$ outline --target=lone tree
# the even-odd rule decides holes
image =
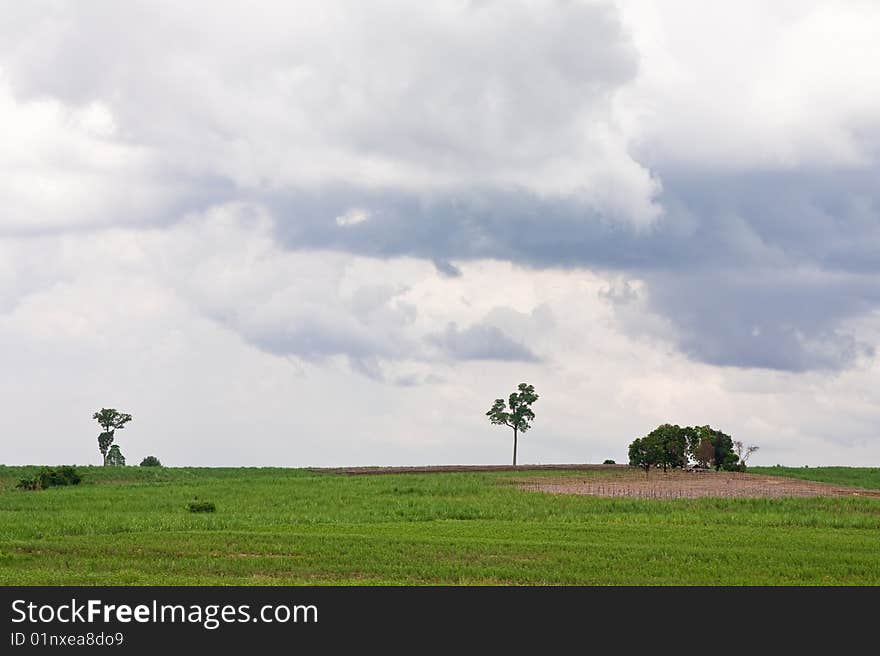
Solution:
[[[504,399],[496,399],[493,405],[486,414],[492,424],[508,426],[513,429],[514,438],[513,447],[513,465],[516,466],[517,445],[518,433],[524,433],[531,427],[530,422],[534,420],[535,415],[530,406],[539,398],[531,384],[521,383],[517,386],[518,391],[510,394],[506,409]]]
[[[113,442],[116,430],[121,430],[133,417],[129,414],[123,413],[111,408],[102,408],[101,410],[94,413],[93,417],[104,430],[98,437],[99,450],[102,456],[104,466],[109,465],[108,458],[108,452]]]

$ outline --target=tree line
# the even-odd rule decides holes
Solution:
[[[629,465],[643,468],[647,475],[651,468],[661,468],[665,471],[688,466],[691,461],[698,467],[730,471],[743,471],[750,455],[758,450],[758,446],[747,446],[725,433],[710,426],[681,426],[666,423],[659,426],[643,437],[633,440],[629,446]],[[533,385],[521,382],[507,400],[497,398],[486,414],[492,424],[505,426],[513,430],[513,466],[517,464],[517,444],[519,435],[528,431],[535,416],[531,407],[539,398]],[[125,459],[115,439],[116,431],[121,430],[133,419],[131,415],[112,408],[103,408],[92,415],[103,430],[97,439],[104,466],[125,466]],[[159,460],[153,456],[146,456],[140,466],[161,466]]]

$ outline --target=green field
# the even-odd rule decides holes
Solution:
[[[871,489],[880,489],[880,467],[866,467],[862,468],[848,467],[777,467],[749,467],[748,471],[751,473],[782,476],[787,477]]]
[[[764,584],[880,584],[880,499],[857,497],[770,499],[683,499],[666,501],[550,495],[516,489],[510,472],[351,476],[286,469],[82,468],[83,484],[29,493],[13,489],[14,483],[36,468],[0,467],[0,584]],[[755,469],[756,472],[814,476],[821,480],[880,488],[880,469]],[[216,514],[192,514],[185,507],[195,498],[216,502]],[[580,472],[570,475],[601,476],[602,472]]]

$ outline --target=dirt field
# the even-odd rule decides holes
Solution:
[[[617,497],[652,498],[664,499],[710,497],[741,498],[831,496],[856,496],[880,498],[880,490],[871,490],[781,477],[742,473],[718,472],[690,473],[678,471],[671,472],[653,471],[646,477],[643,471],[626,468],[621,468],[598,477],[580,478],[573,476],[552,478],[548,476],[536,477],[521,481],[520,486],[524,489],[540,491],[555,494],[575,494]]]
[[[652,471],[647,477],[643,471],[622,465],[572,464],[524,465],[516,467],[505,465],[452,465],[409,467],[376,467],[312,468],[317,472],[351,475],[412,474],[467,472],[481,472],[588,471],[593,473],[583,478],[569,474],[564,476],[542,475],[519,479],[516,483],[524,489],[555,494],[576,494],[615,497],[651,498],[664,499],[710,497],[739,498],[838,496],[856,496],[880,498],[880,490],[863,489],[778,476],[725,472],[713,472]]]

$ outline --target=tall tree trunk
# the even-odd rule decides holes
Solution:
[[[518,429],[514,428],[514,437],[513,460],[513,466],[516,466],[517,454],[517,430]]]

